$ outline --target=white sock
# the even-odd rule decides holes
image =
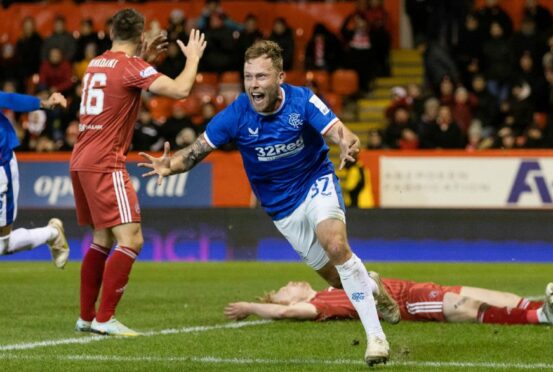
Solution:
[[[538,309],[537,310],[537,316],[540,324],[541,323],[549,323],[549,321],[546,316],[543,309],[543,306]]]
[[[342,265],[335,265],[340,276],[343,288],[354,306],[359,316],[367,335],[373,335],[385,338],[378,316],[373,295],[373,291],[371,283],[376,287],[376,283],[370,278],[365,267],[359,258],[354,253],[351,258]]]
[[[20,228],[11,232],[9,239],[8,253],[12,253],[26,250],[30,250],[48,242],[58,236],[58,230],[51,226],[45,226],[45,227],[30,229]]]

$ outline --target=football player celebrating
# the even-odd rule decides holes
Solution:
[[[229,106],[211,120],[206,130],[192,145],[169,156],[169,144],[166,142],[164,156],[157,158],[141,153],[150,162],[138,164],[151,169],[145,176],[157,175],[159,184],[164,177],[190,170],[215,149],[230,142],[236,142],[242,155],[244,166],[254,193],[279,230],[308,265],[318,272],[330,285],[342,287],[354,305],[366,332],[368,343],[364,360],[370,365],[387,361],[389,356],[389,345],[379,321],[374,295],[380,306],[394,308],[395,304],[382,297],[376,282],[370,278],[361,260],[351,251],[347,238],[343,200],[333,165],[327,155],[329,149],[324,138],[340,146],[340,167],[355,162],[359,151],[359,140],[313,92],[307,88],[284,84],[282,50],[276,43],[269,41],[258,41],[245,52],[244,77],[245,91]]]

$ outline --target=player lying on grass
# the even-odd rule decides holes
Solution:
[[[381,283],[399,306],[402,320],[423,321],[437,321],[457,323],[462,322],[472,322],[502,324],[553,324],[553,282],[546,286],[544,301],[532,301],[512,293],[465,286],[444,286],[430,282],[419,282],[397,279],[382,278]],[[357,313],[343,290],[331,288],[316,292],[307,282],[289,282],[286,286],[268,293],[260,299],[263,303],[239,302],[228,304],[224,311],[226,317],[233,320],[240,320],[252,315],[270,319],[324,320],[331,319],[358,319]],[[371,277],[378,278],[378,274],[371,272]]]
[[[52,217],[47,226],[31,229],[19,228],[12,231],[13,224],[17,215],[17,202],[19,191],[19,174],[16,156],[13,150],[20,145],[14,128],[6,116],[2,113],[1,109],[7,109],[17,112],[29,112],[41,109],[51,109],[58,106],[66,107],[67,103],[65,97],[58,93],[54,93],[45,101],[33,96],[13,93],[0,92],[0,255],[4,255],[32,249],[44,244],[48,244],[55,267],[63,268],[69,256],[69,248],[64,233],[62,221]]]

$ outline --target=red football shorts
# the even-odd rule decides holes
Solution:
[[[445,319],[443,312],[443,296],[448,292],[459,293],[462,287],[460,286],[443,286],[429,282],[427,283],[419,283],[415,284],[409,289],[406,304],[407,313],[402,315],[402,319],[407,320],[413,320],[444,321]]]
[[[130,179],[126,170],[104,173],[82,171],[70,171],[74,193],[78,223],[81,225],[90,225],[95,229],[99,229],[108,228],[127,223],[136,222],[140,222],[141,218],[137,195],[131,183]]]

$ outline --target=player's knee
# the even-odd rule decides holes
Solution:
[[[339,236],[332,236],[334,237],[329,237],[325,244],[323,245],[327,254],[332,262],[336,263],[337,262],[342,262],[346,260],[349,255],[350,250],[345,237]]]
[[[4,255],[8,253],[10,235],[5,235],[7,236],[1,236],[0,239],[0,255]]]

